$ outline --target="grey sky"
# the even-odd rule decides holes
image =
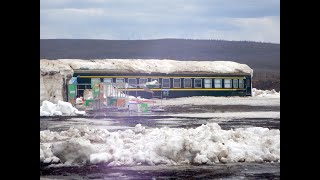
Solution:
[[[280,43],[280,1],[270,0],[162,0],[41,0],[40,17],[40,38],[45,39],[57,39],[55,38],[74,39],[150,39],[173,38],[196,39],[209,39],[242,40]]]

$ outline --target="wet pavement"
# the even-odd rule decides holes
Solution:
[[[41,179],[151,179],[221,179],[227,180],[236,179],[280,179],[280,163],[229,163],[227,164],[203,165],[163,166],[165,165],[157,166],[143,166],[111,167],[104,165],[89,165],[82,167],[47,168],[40,170]]]

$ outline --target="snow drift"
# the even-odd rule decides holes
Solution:
[[[105,163],[109,166],[132,165],[156,165],[163,164],[170,165],[193,164],[207,164],[235,162],[245,162],[280,161],[280,130],[271,130],[259,127],[243,128],[232,130],[222,130],[218,124],[214,123],[209,123],[195,128],[188,129],[180,128],[159,128],[147,129],[139,124],[132,130],[128,130],[113,132],[103,129],[90,129],[87,127],[82,127],[78,129],[71,127],[68,131],[54,132],[48,130],[40,131],[40,162],[45,163],[59,163],[62,165],[71,165]]]
[[[59,116],[63,115],[67,116],[76,115],[84,115],[85,113],[85,111],[80,111],[72,106],[70,103],[66,102],[60,101],[59,100],[57,104],[47,101],[43,101],[42,105],[40,108],[40,116]]]
[[[271,97],[280,98],[280,91],[278,92],[277,93],[274,89],[270,90],[261,90],[254,88],[252,88],[252,96],[257,97]]]

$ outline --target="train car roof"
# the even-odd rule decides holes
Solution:
[[[62,59],[54,60],[40,59],[40,67],[41,71],[47,72],[52,70],[59,71],[58,69],[62,69],[62,71],[72,71],[75,73],[96,73],[100,72],[109,73],[147,73],[152,74],[156,73],[175,74],[248,74],[252,74],[253,71],[248,65],[230,61],[182,61],[166,59],[98,59],[89,60],[75,59]]]

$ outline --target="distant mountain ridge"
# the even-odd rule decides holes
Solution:
[[[280,72],[280,44],[266,43],[243,41],[206,40],[169,39],[145,40],[100,40],[78,39],[40,39],[40,59],[104,59],[108,58],[119,59],[164,59],[187,60],[196,60],[200,61],[205,60],[224,60],[233,61],[246,64],[255,70],[262,72]]]
[[[159,59],[190,60],[198,60],[196,61],[208,60],[217,61],[215,60],[232,61],[249,65],[253,70],[253,87],[260,89],[270,89],[280,90],[280,44],[240,41],[208,40],[169,39],[145,40],[97,40],[75,39],[40,39],[40,59],[121,59]]]

